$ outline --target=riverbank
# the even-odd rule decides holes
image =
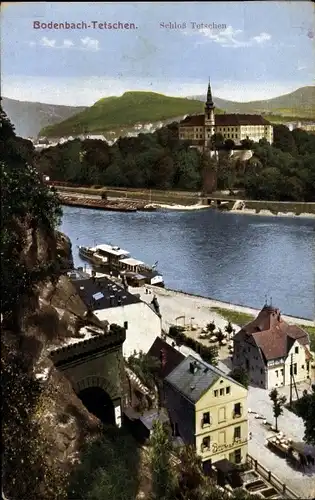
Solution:
[[[212,201],[211,209],[218,202],[227,202],[226,209],[229,213],[248,215],[276,216],[285,217],[315,217],[315,203],[297,202],[287,202],[263,200],[242,200],[245,204],[245,210],[233,210],[235,203],[240,198],[235,196],[220,195],[220,193],[214,193],[206,196],[196,192],[176,191],[163,191],[143,189],[105,188],[107,187],[84,187],[62,186],[57,185],[56,187],[60,193],[82,196],[100,197],[105,190],[108,198],[109,199],[125,201],[147,205],[156,205],[163,209],[190,210],[194,210],[209,207]]]
[[[216,299],[190,294],[185,292],[172,289],[156,287],[148,284],[147,288],[152,290],[152,292],[158,297],[168,297],[174,299],[179,299],[183,300],[183,304],[191,304],[201,308],[207,307],[209,312],[209,307],[217,317],[218,314],[223,320],[224,318],[223,312],[230,312],[237,313],[241,316],[235,318],[232,322],[238,326],[242,326],[247,322],[248,322],[260,312],[260,309],[257,309],[244,306],[216,300]],[[283,314],[283,318],[289,323],[299,325],[303,325],[313,327],[315,327],[315,322],[309,319],[296,317]],[[192,312],[188,309],[186,315],[184,311],[183,315],[190,321],[191,316],[188,315]],[[186,308],[183,305],[183,310]]]

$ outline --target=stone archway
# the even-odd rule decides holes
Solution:
[[[74,387],[76,393],[88,410],[98,418],[105,424],[120,425],[120,423],[117,418],[121,416],[120,400],[117,396],[115,388],[109,381],[102,377],[94,376],[89,376],[77,382]]]

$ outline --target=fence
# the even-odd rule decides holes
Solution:
[[[281,491],[287,498],[298,499],[301,497],[292,490],[276,476],[269,470],[267,469],[255,459],[247,453],[247,464],[260,474],[263,477],[273,486],[279,491]]]

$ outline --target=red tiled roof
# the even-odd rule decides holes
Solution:
[[[250,125],[270,125],[270,122],[268,121],[260,115],[248,114],[216,114],[215,117],[215,126],[227,126]],[[183,120],[180,123],[181,126],[203,126],[205,123],[205,114],[199,115],[192,115],[188,116]]]
[[[183,354],[159,337],[157,337],[147,353],[147,355],[158,359],[161,363],[161,368],[159,371],[160,378],[164,378],[172,372],[174,368],[178,366],[185,358]]]
[[[242,328],[235,336],[235,340],[253,339],[264,355],[266,360],[270,360],[279,358],[286,357],[296,339],[303,346],[309,344],[309,338],[307,333],[301,328],[295,325],[290,325],[283,320],[278,309],[269,306],[265,306],[254,320]]]

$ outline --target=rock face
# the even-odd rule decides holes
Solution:
[[[87,319],[85,306],[68,278],[59,273],[37,284],[33,296],[23,298],[23,306],[14,313],[21,315],[18,319],[19,332],[10,330],[5,319],[1,318],[2,326],[2,345],[7,353],[23,360],[28,368],[29,375],[40,381],[47,392],[46,403],[38,415],[38,421],[46,439],[50,444],[50,459],[64,470],[70,470],[78,455],[78,452],[84,441],[100,434],[100,421],[89,413],[73,390],[70,383],[61,373],[57,371],[49,357],[50,349],[56,345],[61,345],[65,339],[78,336],[78,329],[85,324],[90,324],[105,328],[93,314]],[[20,254],[21,261],[29,268],[41,262],[57,261],[59,270],[73,268],[73,263],[70,240],[60,232],[50,233],[43,228],[35,229],[29,220],[22,223],[17,222],[16,228],[23,243]],[[12,485],[3,489],[12,500]],[[5,352],[2,356],[2,363],[6,362]]]

